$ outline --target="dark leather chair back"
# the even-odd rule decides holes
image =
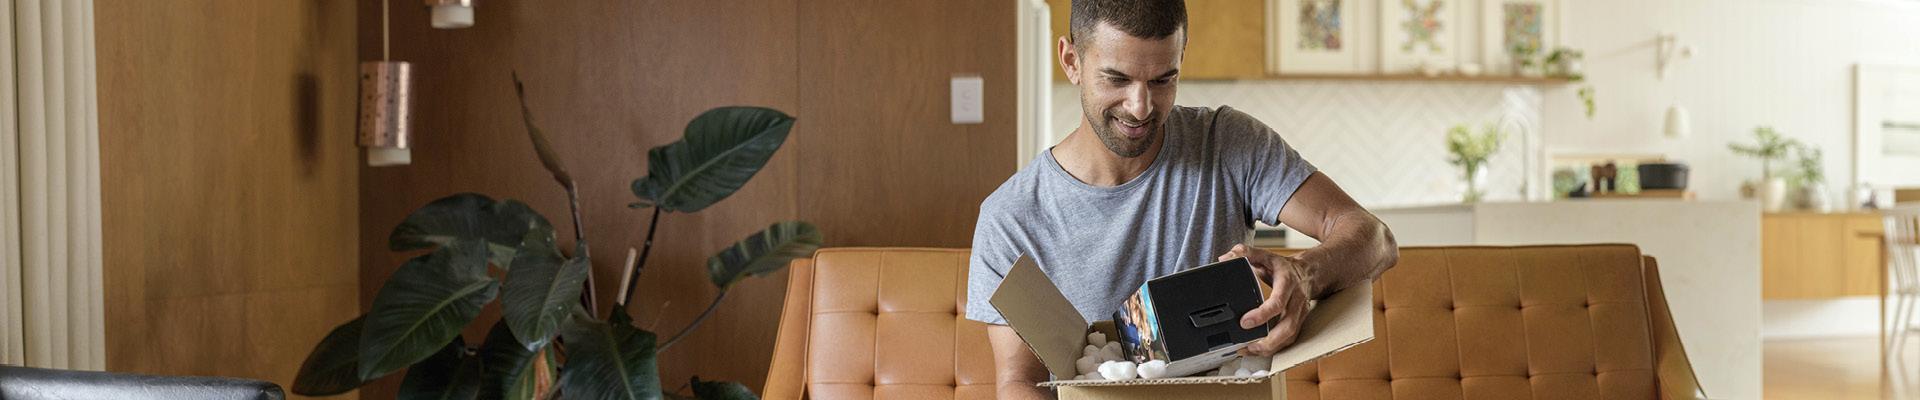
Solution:
[[[80,399],[145,400],[180,399],[237,400],[279,400],[285,398],[281,387],[271,382],[235,378],[160,376],[104,372],[45,369],[0,365],[0,400],[57,400]]]

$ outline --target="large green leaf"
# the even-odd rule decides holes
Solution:
[[[542,347],[551,339],[574,306],[578,304],[590,266],[583,243],[579,243],[572,259],[564,259],[555,254],[536,251],[525,251],[517,255],[506,275],[502,290],[503,317],[521,344],[530,349]]]
[[[484,362],[484,369],[481,399],[496,400],[526,400],[534,398],[536,391],[536,381],[539,375],[534,369],[537,350],[530,349],[515,338],[504,319],[492,327],[480,350],[480,355]],[[545,376],[553,376],[552,363],[547,363],[548,370]]]
[[[711,280],[717,287],[725,289],[747,276],[763,275],[777,271],[787,265],[794,259],[810,256],[821,244],[823,238],[815,227],[808,223],[799,221],[783,221],[738,242],[729,248],[709,258],[708,269]]]
[[[701,400],[760,400],[750,389],[739,383],[728,381],[703,381],[696,376],[690,378],[690,384],[696,397]]]
[[[516,94],[519,100],[524,124],[536,153],[544,168],[548,170],[555,180],[571,193],[573,189],[574,181],[556,152],[542,131],[538,129],[527,103],[524,85],[515,72],[512,76]]]
[[[560,382],[569,400],[587,399],[602,400],[649,400],[660,399],[662,394],[656,361],[656,336],[652,333],[632,326],[630,317],[623,308],[616,307],[609,322],[598,321],[583,312],[572,313],[570,322],[563,331],[568,361],[566,368],[561,373]]]
[[[690,122],[682,139],[648,151],[648,175],[633,182],[632,189],[636,196],[668,211],[697,212],[729,196],[747,183],[767,162],[784,142],[795,119],[777,110],[757,107],[721,107],[703,113]]]
[[[390,249],[396,251],[414,250],[447,245],[458,239],[485,240],[493,263],[505,268],[519,249],[525,247],[551,246],[554,241],[554,230],[549,221],[523,203],[514,200],[496,201],[484,195],[472,193],[460,193],[436,200],[416,210],[391,232],[389,243]]]
[[[332,330],[312,351],[302,365],[291,389],[296,394],[307,396],[330,396],[344,393],[364,385],[365,381],[361,378],[359,370],[359,343],[365,316],[361,316]]]
[[[447,346],[427,359],[410,367],[399,389],[398,398],[406,400],[476,400],[480,388],[482,364],[479,357],[468,355],[465,340],[457,335]]]
[[[360,376],[364,379],[375,378],[423,360],[439,350],[477,316],[482,306],[493,300],[499,284],[487,275],[484,260],[488,255],[485,245],[478,240],[457,240],[429,254],[412,259],[398,269],[377,294],[367,316],[360,344]]]

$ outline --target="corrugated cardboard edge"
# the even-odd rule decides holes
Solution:
[[[1273,364],[1268,375],[1245,377],[1193,377],[1121,380],[1059,380],[1040,383],[1041,387],[1098,386],[1132,386],[1190,384],[1244,384],[1266,382],[1292,368],[1342,351],[1372,340],[1375,336],[1372,304],[1373,294],[1372,282],[1365,282],[1341,291],[1317,303],[1310,314],[1301,334],[1296,342],[1273,356]]]
[[[1075,376],[1077,360],[1080,356],[1085,343],[1088,324],[1085,319],[1030,256],[1023,255],[1012,266],[990,299],[990,303],[997,309],[1029,348],[1055,376]]]

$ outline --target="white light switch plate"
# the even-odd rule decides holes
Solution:
[[[956,76],[951,79],[951,119],[954,124],[978,124],[984,122],[983,107],[983,78],[978,76]]]

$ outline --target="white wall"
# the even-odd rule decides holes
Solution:
[[[1465,187],[1459,170],[1449,164],[1443,137],[1448,126],[1465,122],[1474,126],[1506,120],[1510,127],[1539,123],[1542,93],[1533,87],[1478,84],[1438,84],[1395,82],[1287,81],[1181,82],[1175,103],[1187,106],[1232,106],[1266,123],[1361,203],[1370,206],[1412,205],[1459,202]],[[1485,186],[1488,200],[1521,199],[1522,151],[1520,129],[1510,129],[1508,143],[1489,162]],[[1077,86],[1057,83],[1053,95],[1052,140],[1055,144],[1082,121]],[[1537,147],[1540,139],[1529,139]]]
[[[1599,152],[1658,152],[1692,163],[1692,186],[1704,198],[1735,198],[1740,181],[1760,176],[1759,162],[1735,156],[1726,149],[1729,141],[1750,142],[1753,127],[1766,124],[1825,150],[1829,185],[1840,191],[1852,182],[1852,65],[1859,63],[1920,63],[1920,1],[1765,0],[1612,0],[1565,2],[1565,45],[1585,50],[1588,81],[1597,88],[1598,116],[1587,121],[1570,85],[1545,91],[1543,113],[1548,125],[1546,140],[1549,148]],[[1654,39],[1662,31],[1676,33],[1681,42],[1699,48],[1694,58],[1679,62],[1666,81],[1656,79]],[[1668,140],[1660,133],[1665,111],[1670,104],[1681,104],[1691,113],[1692,137]]]

